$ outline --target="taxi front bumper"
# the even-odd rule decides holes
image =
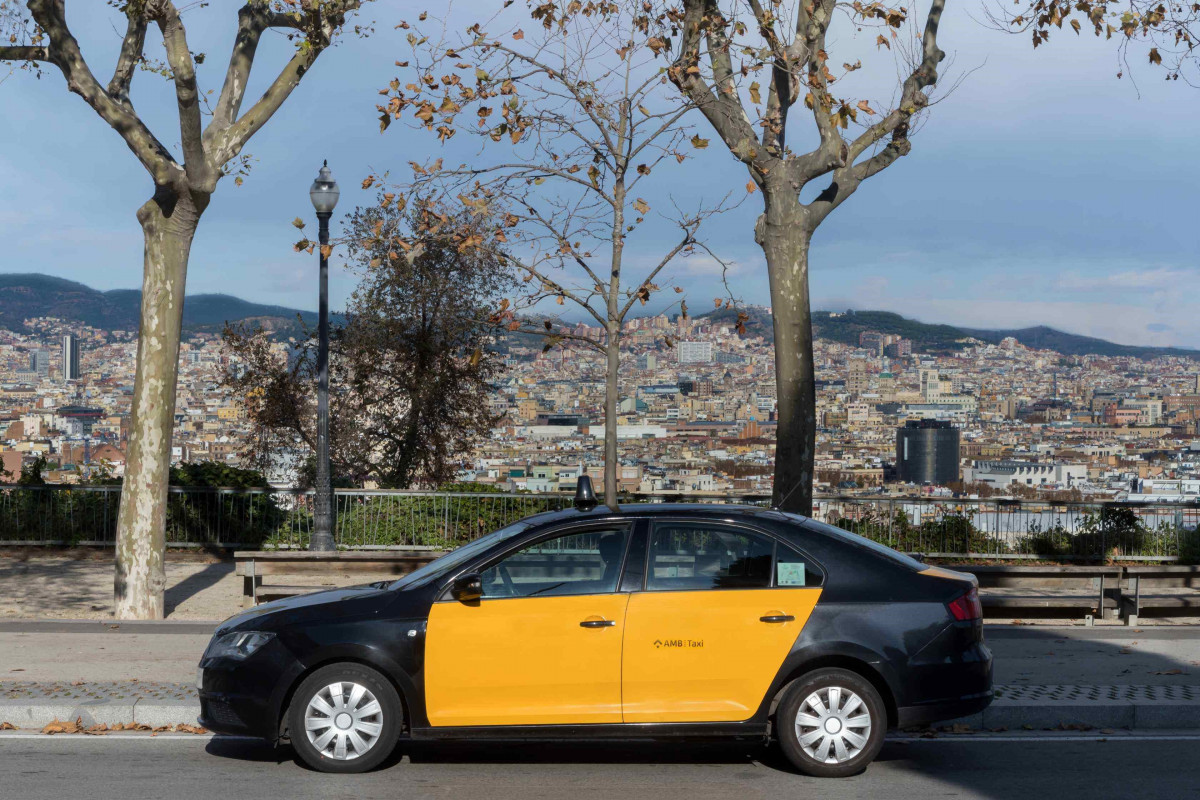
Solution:
[[[303,672],[303,665],[276,640],[246,659],[220,658],[205,658],[199,665],[197,684],[201,708],[199,724],[216,733],[278,739],[283,706],[289,689]]]

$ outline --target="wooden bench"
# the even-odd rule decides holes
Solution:
[[[1121,609],[1128,625],[1136,625],[1139,617],[1145,612],[1147,616],[1200,615],[1200,566],[1163,565],[1125,566],[1125,586],[1122,595]],[[1163,589],[1173,589],[1177,591],[1164,593]]]
[[[1102,618],[1106,610],[1116,615],[1120,607],[1120,589],[1123,570],[1120,566],[971,565],[954,567],[959,570],[975,574],[979,581],[981,603],[986,613],[994,617],[998,611],[1010,616],[1013,612],[1037,612],[1052,609],[1073,609],[1089,611]],[[1067,590],[1059,593],[1028,591],[1037,589],[1048,590]],[[1008,589],[1025,591],[1002,591]]]
[[[277,583],[263,584],[263,576],[296,575],[369,574],[399,577],[409,573],[442,555],[442,551],[404,550],[313,552],[307,551],[275,550],[269,551],[235,551],[235,574],[243,578],[243,607],[252,607],[262,600],[298,595],[318,591],[329,587]]]

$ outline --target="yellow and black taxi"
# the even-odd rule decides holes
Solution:
[[[290,741],[300,759],[321,771],[361,772],[381,764],[401,739],[774,738],[798,771],[817,776],[844,776],[861,771],[878,753],[887,729],[955,718],[981,711],[992,699],[991,654],[985,645],[976,581],[969,575],[927,566],[867,539],[800,516],[756,507],[672,504],[593,508],[586,484],[575,509],[537,515],[478,539],[395,581],[322,592],[268,603],[233,617],[218,628],[200,663],[201,723],[214,731]]]

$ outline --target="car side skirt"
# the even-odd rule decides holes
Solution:
[[[756,722],[735,723],[630,723],[567,725],[466,726],[456,727],[413,727],[409,737],[416,740],[495,740],[554,741],[566,739],[575,740],[653,740],[767,738],[768,724]]]

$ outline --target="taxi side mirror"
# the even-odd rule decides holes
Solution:
[[[451,588],[451,595],[460,602],[467,602],[477,600],[482,597],[482,585],[481,576],[477,573],[469,573],[457,577],[454,581]]]

